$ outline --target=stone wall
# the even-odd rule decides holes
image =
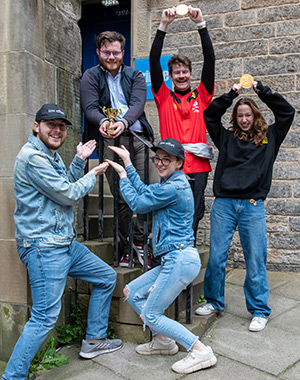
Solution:
[[[0,169],[0,211],[1,215],[0,230],[0,253],[1,257],[0,276],[0,359],[7,360],[16,341],[28,317],[28,310],[30,303],[30,291],[25,267],[20,261],[15,246],[13,214],[14,208],[13,183],[13,169],[16,155],[31,133],[36,112],[43,103],[57,103],[66,110],[74,125],[68,132],[68,139],[61,152],[67,164],[71,161],[81,134],[81,118],[79,100],[79,83],[81,63],[81,40],[80,31],[77,23],[80,17],[81,5],[79,0],[60,1],[56,0],[8,0],[0,2],[0,32],[2,37],[0,41],[0,116],[1,132]]]
[[[219,96],[230,89],[233,83],[238,82],[241,75],[245,73],[251,73],[256,80],[260,80],[274,90],[279,92],[297,109],[294,122],[281,148],[274,167],[273,184],[265,204],[267,215],[268,237],[268,268],[276,270],[300,271],[300,163],[299,159],[300,97],[300,0],[205,0],[187,2],[193,6],[201,8],[214,46],[216,57],[216,80],[215,95]],[[193,63],[193,83],[195,88],[200,78],[202,67],[202,53],[195,25],[186,17],[177,17],[169,27],[164,46],[163,54],[183,53],[189,56]],[[138,58],[147,57],[159,22],[162,10],[170,6],[177,5],[179,1],[153,1],[135,0],[133,9],[134,31],[139,30],[139,34],[134,36],[134,55]],[[201,244],[209,244],[209,213],[213,200],[212,185],[214,169],[209,177],[206,193],[206,214],[200,225],[197,242]],[[229,260],[233,266],[243,266],[243,257],[237,232],[230,250]],[[147,113],[159,139],[157,110],[153,101],[148,101]],[[273,116],[262,103],[258,102],[268,122],[273,121]],[[228,123],[229,114],[225,114],[224,123]],[[244,90],[244,94],[252,94],[252,90]],[[212,162],[214,168],[217,159]]]

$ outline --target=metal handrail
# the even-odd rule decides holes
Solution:
[[[114,229],[113,236],[114,234],[113,251],[113,264],[116,268],[118,265],[118,200],[119,178],[118,174],[115,171],[114,176],[113,203],[114,201]],[[99,176],[99,192],[98,215],[98,241],[103,241],[103,228],[104,224],[103,221],[104,217],[103,208],[103,183],[104,185],[103,176]],[[152,146],[133,131],[130,131],[131,135],[129,136],[130,142],[130,153],[132,154],[131,150],[132,144],[132,138],[134,137],[140,140],[145,145],[144,178],[144,183],[149,185],[149,150]],[[193,291],[193,284],[191,283],[186,288],[186,323],[191,325],[192,321]],[[144,219],[144,238],[143,242],[144,246],[144,261],[143,270],[145,273],[148,269],[148,232],[149,214],[145,214]],[[133,213],[129,208],[129,225],[128,229],[129,245],[129,268],[133,268]],[[88,213],[88,195],[84,199],[84,240],[87,241],[89,236]],[[98,146],[98,153],[99,161],[103,163],[103,138],[101,135]],[[179,321],[179,295],[175,300],[175,314],[174,319]],[[119,137],[114,140],[114,145],[119,146]],[[88,172],[88,164],[85,171]],[[115,153],[115,160],[117,159],[117,155]]]

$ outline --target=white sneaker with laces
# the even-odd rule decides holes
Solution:
[[[205,316],[209,315],[213,313],[217,313],[218,312],[211,303],[206,303],[205,305],[201,306],[200,307],[196,309],[195,314],[203,316]]]
[[[155,335],[152,340],[152,341],[149,342],[144,344],[139,345],[136,347],[136,351],[138,354],[145,355],[153,355],[157,354],[164,355],[175,355],[178,351],[179,349],[174,340],[172,340],[165,342],[160,341]]]
[[[207,346],[205,350],[202,351],[198,350],[191,350],[185,358],[173,364],[172,370],[177,373],[181,373],[185,374],[192,373],[199,370],[210,367],[216,364],[217,359],[213,353],[211,347]]]
[[[253,317],[249,326],[249,330],[253,332],[255,332],[262,331],[265,327],[268,321],[268,318],[260,317]]]

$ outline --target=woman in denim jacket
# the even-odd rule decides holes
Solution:
[[[175,363],[171,368],[178,373],[189,373],[215,365],[217,360],[211,348],[206,346],[192,333],[179,323],[165,316],[164,312],[186,286],[191,283],[198,274],[201,266],[199,255],[194,246],[194,236],[192,227],[194,207],[194,202],[192,192],[186,176],[181,170],[184,163],[184,150],[181,144],[171,137],[160,142],[157,146],[152,148],[155,153],[153,160],[158,174],[161,179],[161,183],[146,185],[142,182],[131,162],[129,152],[123,147],[109,147],[123,159],[125,168],[114,162],[107,160],[120,176],[120,189],[123,197],[133,211],[141,214],[151,212],[153,216],[153,255],[161,258],[161,265],[145,273],[124,287],[125,297],[144,322],[152,331],[153,340],[136,348],[137,353],[144,355],[160,354],[165,355],[173,355],[179,352],[175,340],[190,352],[186,358]]]

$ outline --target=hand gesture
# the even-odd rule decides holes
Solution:
[[[238,84],[234,84],[232,87],[232,88],[236,93],[237,94],[239,95],[241,92],[243,88],[243,85],[240,83],[236,83]]]
[[[251,86],[256,93],[259,93],[259,89],[258,91],[257,86],[258,82],[257,81],[253,81],[252,84],[252,86]]]
[[[113,168],[119,175],[120,179],[123,178],[127,177],[127,175],[126,171],[123,166],[113,161],[106,159],[106,161],[109,165],[113,167]]]
[[[175,19],[176,13],[176,9],[177,8],[174,7],[170,8],[163,10],[161,18],[161,21],[158,29],[163,30],[161,31],[166,31],[169,24]]]
[[[76,156],[83,160],[85,160],[92,154],[96,147],[96,140],[90,140],[84,144],[83,145],[81,141],[77,146],[77,151]]]
[[[188,14],[191,20],[196,23],[200,23],[200,22],[204,21],[204,19],[200,8],[194,8],[190,6],[189,7]]]
[[[115,152],[123,161],[124,162],[124,166],[127,167],[131,165],[132,163],[131,164],[130,154],[128,150],[126,149],[124,145],[120,146],[122,147],[112,146],[108,146],[108,148]]]
[[[110,138],[113,136],[107,134],[106,132],[109,127],[110,123],[107,119],[106,121],[105,121],[100,125],[99,130],[99,131],[103,137]]]
[[[111,124],[107,121],[106,121],[102,123],[99,129],[99,130],[102,135],[102,136],[110,138],[115,138],[122,134],[123,133],[125,129],[125,125],[120,121],[115,122],[111,127],[109,125]],[[107,134],[107,129],[108,127],[115,130],[113,134]]]
[[[104,162],[102,163],[90,170],[90,172],[94,173],[95,177],[96,176],[104,174],[109,165],[107,162]]]

